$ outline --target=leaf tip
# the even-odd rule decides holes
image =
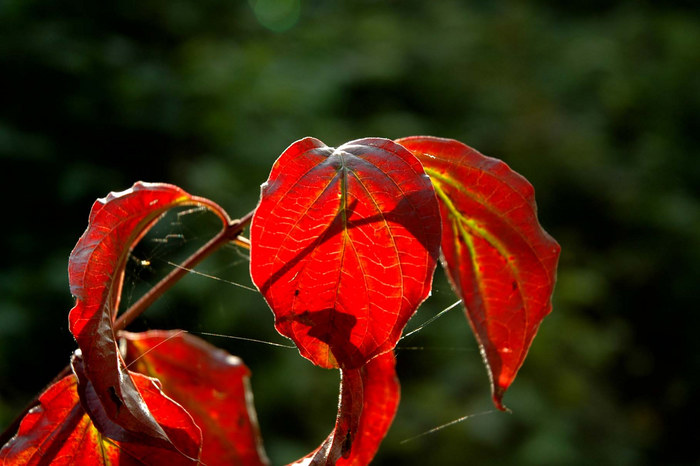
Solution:
[[[509,408],[508,408],[503,404],[502,399],[506,391],[507,387],[503,387],[498,385],[494,385],[492,389],[492,400],[495,406],[499,411],[506,412],[511,412]]]

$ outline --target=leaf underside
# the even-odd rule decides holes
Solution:
[[[77,355],[73,360],[74,374],[66,377],[50,387],[39,399],[39,405],[23,418],[18,432],[6,445],[0,453],[1,464],[155,464],[188,465],[192,464],[258,466],[270,463],[263,450],[248,381],[250,372],[239,359],[183,331],[174,330],[139,333],[122,332],[129,373],[149,410],[173,443],[165,443],[135,434],[109,420],[97,399],[92,383],[86,378],[83,361]],[[92,405],[88,413],[83,407],[86,402]]]
[[[278,331],[296,343],[302,355],[321,367],[357,369],[374,356],[393,349],[407,321],[429,293],[439,251],[440,218],[433,188],[419,161],[404,148],[386,139],[371,138],[349,142],[336,149],[327,146],[317,139],[305,138],[291,145],[274,164],[269,178],[262,188],[262,196],[251,225],[251,276],[275,315],[275,324]]]
[[[419,136],[396,140],[419,158],[432,181],[439,201],[443,224],[441,248],[443,265],[454,289],[463,300],[468,318],[481,349],[491,381],[493,401],[503,411],[502,397],[514,379],[525,358],[532,341],[542,320],[552,310],[551,300],[556,278],[556,270],[560,249],[558,243],[539,225],[533,187],[526,179],[512,170],[503,162],[483,155],[458,141],[426,136]]]
[[[178,187],[166,184],[138,182],[131,189],[118,193],[113,193],[95,202],[90,213],[88,226],[71,253],[69,260],[69,277],[71,293],[76,297],[76,303],[69,315],[69,325],[81,351],[85,377],[94,389],[95,400],[81,399],[84,408],[93,416],[92,410],[101,410],[108,421],[133,434],[141,436],[153,442],[167,444],[173,441],[153,416],[129,373],[117,347],[114,325],[118,308],[126,260],[132,247],[168,209],[181,205],[203,205],[209,207],[226,223],[228,217],[213,202],[192,196]]]
[[[239,359],[182,330],[160,331],[155,330],[142,333],[119,333],[126,343],[125,360],[131,369],[158,379],[165,394],[183,406],[192,417],[202,431],[203,443],[201,458],[202,463],[210,466],[238,465],[255,466],[269,464],[263,448],[249,384],[250,371]]]
[[[375,455],[393,420],[398,407],[400,395],[400,387],[395,368],[395,358],[393,352],[388,352],[375,357],[360,369],[342,370],[341,393],[339,404],[339,412],[334,429],[324,442],[313,452],[293,464],[298,465],[329,465],[360,466],[369,464]]]
[[[24,417],[17,433],[0,451],[0,463],[17,465],[77,465],[118,464],[127,466],[149,464],[191,465],[197,463],[201,441],[201,433],[188,414],[170,399],[164,396],[153,379],[132,372],[131,376],[156,420],[174,439],[173,443],[151,442],[143,437],[132,435],[113,424],[110,434],[118,439],[108,437],[99,430],[81,404],[77,377],[72,374],[51,385],[39,398],[39,404]],[[94,394],[90,383],[86,382],[87,391]],[[174,442],[184,451],[173,447]]]
[[[301,354],[320,367],[341,369],[340,401],[334,430],[319,448],[301,460],[297,464],[367,464],[373,458],[393,419],[400,397],[393,350],[407,321],[429,294],[439,253],[441,223],[435,192],[418,159],[403,147],[387,139],[369,138],[350,142],[334,149],[313,138],[305,138],[291,145],[274,164],[269,178],[262,188],[262,196],[251,225],[251,277],[273,311],[277,330],[295,342]]]

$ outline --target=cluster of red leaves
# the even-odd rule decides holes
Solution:
[[[350,142],[335,149],[309,137],[292,144],[275,163],[250,226],[251,277],[273,311],[278,332],[294,341],[303,357],[322,367],[341,370],[340,398],[335,428],[318,448],[295,464],[369,464],[396,415],[400,395],[393,350],[408,320],[430,293],[434,269],[440,259],[461,300],[485,358],[495,405],[503,410],[502,397],[522,364],[542,318],[549,313],[560,246],[538,225],[533,186],[501,162],[484,156],[457,141],[430,137],[415,137],[394,141],[374,137]],[[87,229],[72,252],[69,263],[70,286],[77,303],[69,315],[70,328],[79,346],[71,361],[72,373],[52,384],[23,419],[16,434],[0,451],[3,464],[192,464],[267,464],[248,387],[249,371],[238,359],[182,331],[127,333],[117,315],[125,265],[129,252],[160,216],[175,206],[192,204],[210,207],[227,226],[232,221],[216,203],[190,195],[173,185],[136,183],[131,189],[95,202]]]

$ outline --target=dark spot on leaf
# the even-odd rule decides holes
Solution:
[[[108,390],[110,397],[112,401],[115,405],[118,413],[123,403],[122,401],[117,394],[116,389],[113,387],[109,387]]]
[[[341,449],[341,454],[343,457],[347,457],[349,455],[352,448],[353,439],[352,438],[352,432],[348,431],[343,442]]]
[[[297,288],[294,293],[294,296],[298,296],[300,292]]]
[[[518,286],[517,287],[517,282],[515,281],[512,282],[512,287],[513,291],[517,290]]]

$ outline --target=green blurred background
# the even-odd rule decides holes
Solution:
[[[235,217],[253,209],[273,161],[291,142],[310,134],[333,146],[364,136],[400,137],[422,133],[455,138],[504,161],[531,181],[536,189],[541,223],[563,246],[553,312],[544,322],[516,382],[504,398],[513,414],[490,412],[407,442],[403,441],[454,419],[491,410],[487,375],[463,314],[457,308],[402,343],[397,357],[403,397],[395,422],[374,463],[380,464],[588,465],[697,464],[699,371],[700,292],[700,18],[697,1],[375,1],[337,2],[296,0],[107,2],[0,0],[0,155],[3,193],[0,286],[0,426],[7,426],[26,402],[66,364],[75,344],[67,329],[67,313],[72,305],[66,271],[68,254],[84,229],[92,201],[138,180],[170,182],[218,202]],[[316,447],[333,426],[338,385],[338,373],[314,368],[293,350],[207,335],[207,339],[243,357],[250,368],[265,445],[274,465],[292,461]],[[222,281],[189,275],[134,328],[182,328],[285,343],[272,329],[272,316],[259,295]],[[231,246],[201,265],[199,270],[248,286],[246,255]],[[190,227],[170,220],[154,238],[175,234],[169,246],[194,246],[208,220],[198,213],[186,216]],[[414,328],[456,300],[439,271],[433,295],[408,325]],[[131,269],[125,290],[132,293],[158,271]],[[167,251],[152,248],[139,254],[163,266]]]

